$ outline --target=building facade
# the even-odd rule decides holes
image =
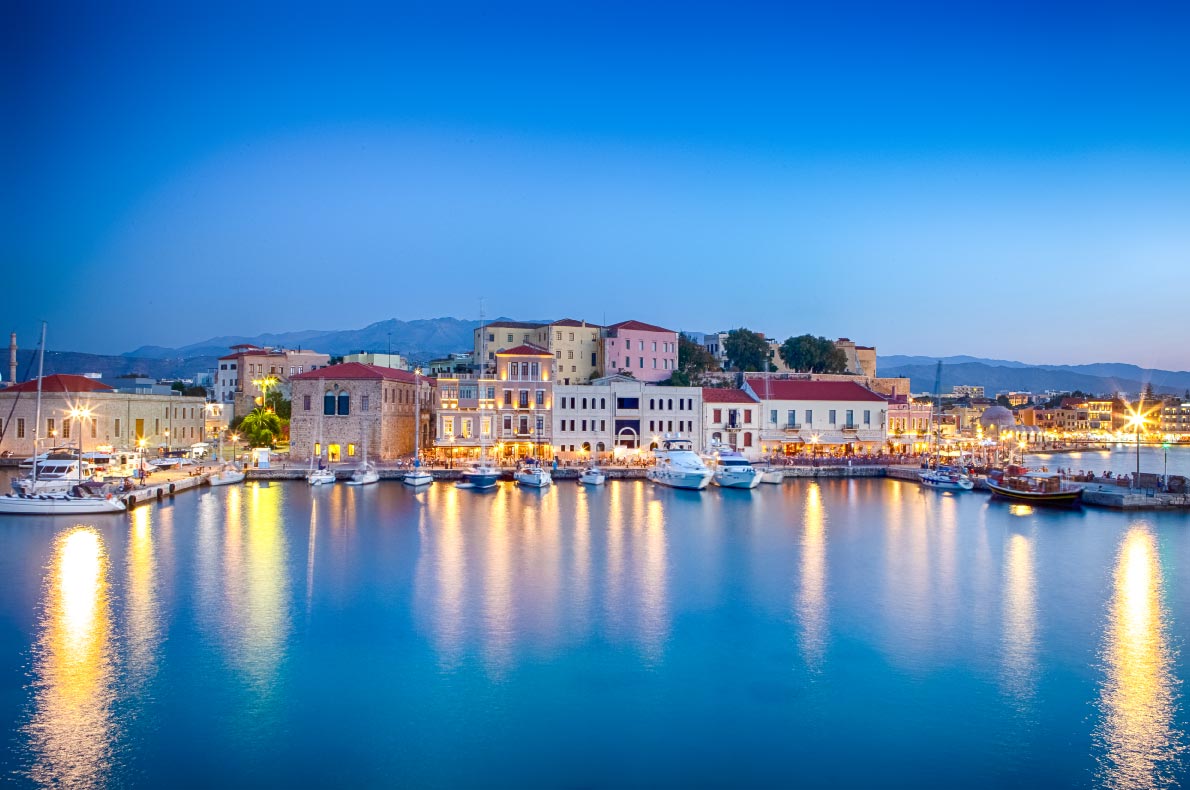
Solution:
[[[657,326],[633,320],[629,320],[608,326],[605,330],[603,356],[606,361],[606,373],[629,374],[639,380],[652,383],[667,380],[677,368],[678,358],[678,338],[676,332]]]
[[[1162,434],[1179,438],[1190,437],[1190,401],[1185,401],[1178,399],[1169,399],[1164,402],[1158,415],[1158,429]]]
[[[928,402],[920,403],[908,396],[888,396],[888,421],[887,425],[888,441],[891,448],[899,452],[921,452],[930,441],[930,432],[934,422],[933,405]],[[957,430],[958,420],[952,417],[949,423]],[[938,418],[938,429],[942,429],[943,421]]]
[[[504,459],[527,457],[549,458],[551,454],[554,356],[543,347],[523,344],[494,352],[495,367],[493,375],[483,377],[439,378],[436,455],[440,459],[461,462],[482,457]]]
[[[877,375],[877,356],[875,347],[860,346],[848,338],[839,338],[835,343],[836,347],[842,351],[847,360],[847,372],[856,375],[860,375],[875,379]]]
[[[697,387],[670,387],[647,383],[627,376],[614,375],[598,378],[588,385],[555,385],[553,414],[555,443],[559,457],[565,460],[599,459],[614,456],[620,457],[647,452],[665,436],[690,439],[697,450],[703,446],[701,431],[701,389]]]
[[[343,364],[354,362],[363,364],[402,370],[412,370],[407,358],[399,354],[367,352],[345,354],[342,359]]]
[[[250,344],[231,346],[231,353],[219,359],[215,383],[215,400],[220,403],[231,404],[234,416],[243,416],[255,407],[262,395],[262,382],[268,381],[270,386],[277,387],[284,397],[292,399],[289,386],[290,379],[297,375],[326,367],[329,363],[329,355],[302,349],[291,350],[257,346]]]
[[[887,440],[887,420],[888,404],[884,397],[852,381],[830,381],[747,377],[744,388],[761,402],[762,421],[760,435],[762,448],[787,454],[801,452],[844,454],[879,451]]]
[[[101,447],[128,450],[142,446],[150,451],[184,449],[207,438],[205,398],[166,394],[147,394],[119,392],[93,379],[69,374],[56,374],[42,378],[41,424],[35,428],[37,381],[27,381],[0,391],[0,429],[3,433],[0,449],[22,457],[33,455],[35,431],[39,439],[39,451],[55,446],[78,446],[81,437],[84,453]]]
[[[761,421],[759,398],[745,390],[726,388],[702,387],[703,414],[702,425],[703,446],[709,448],[717,444],[727,445],[739,451],[752,461],[761,457],[760,425]]]
[[[434,443],[435,380],[397,369],[352,362],[339,364],[297,374],[291,378],[292,410],[290,426],[290,457],[297,462],[320,458],[330,463],[361,461],[365,448],[369,458],[378,461],[388,461],[412,457],[419,429],[421,449],[429,451]]]

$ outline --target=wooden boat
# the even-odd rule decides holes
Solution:
[[[1064,482],[1057,473],[1017,471],[1014,467],[1007,471],[996,470],[985,480],[994,497],[1037,505],[1044,505],[1068,507],[1077,506],[1081,501],[1082,487]]]

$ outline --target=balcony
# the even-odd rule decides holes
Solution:
[[[787,423],[780,427],[784,432],[795,432],[800,431],[803,427],[803,425],[799,423]]]

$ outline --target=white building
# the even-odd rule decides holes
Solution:
[[[887,416],[888,404],[885,398],[854,382],[747,377],[744,389],[759,399],[761,406],[760,442],[762,451],[791,454],[801,452],[818,452],[836,454],[879,451],[887,439]]]
[[[760,445],[760,402],[752,393],[737,389],[703,387],[702,391],[703,409],[703,446],[708,447],[716,443],[726,444],[738,450],[751,460],[757,459],[761,456]]]
[[[614,375],[597,379],[586,385],[554,384],[553,437],[559,457],[565,460],[580,460],[592,455],[597,458],[613,453],[620,455],[648,449],[665,434],[693,440],[696,450],[702,447],[701,427],[702,413],[701,389],[696,387],[675,387],[650,384],[623,375]]]

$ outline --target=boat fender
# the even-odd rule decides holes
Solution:
[[[159,488],[157,489],[156,490],[156,497],[159,502],[163,499],[163,490]]]
[[[108,500],[111,500],[112,498],[112,494],[110,493],[108,493],[105,498]]]
[[[126,498],[125,503],[127,508],[131,509],[135,507],[136,503],[136,497],[131,495]]]
[[[169,485],[169,492],[171,495],[174,494],[175,490],[175,484],[171,483]]]

